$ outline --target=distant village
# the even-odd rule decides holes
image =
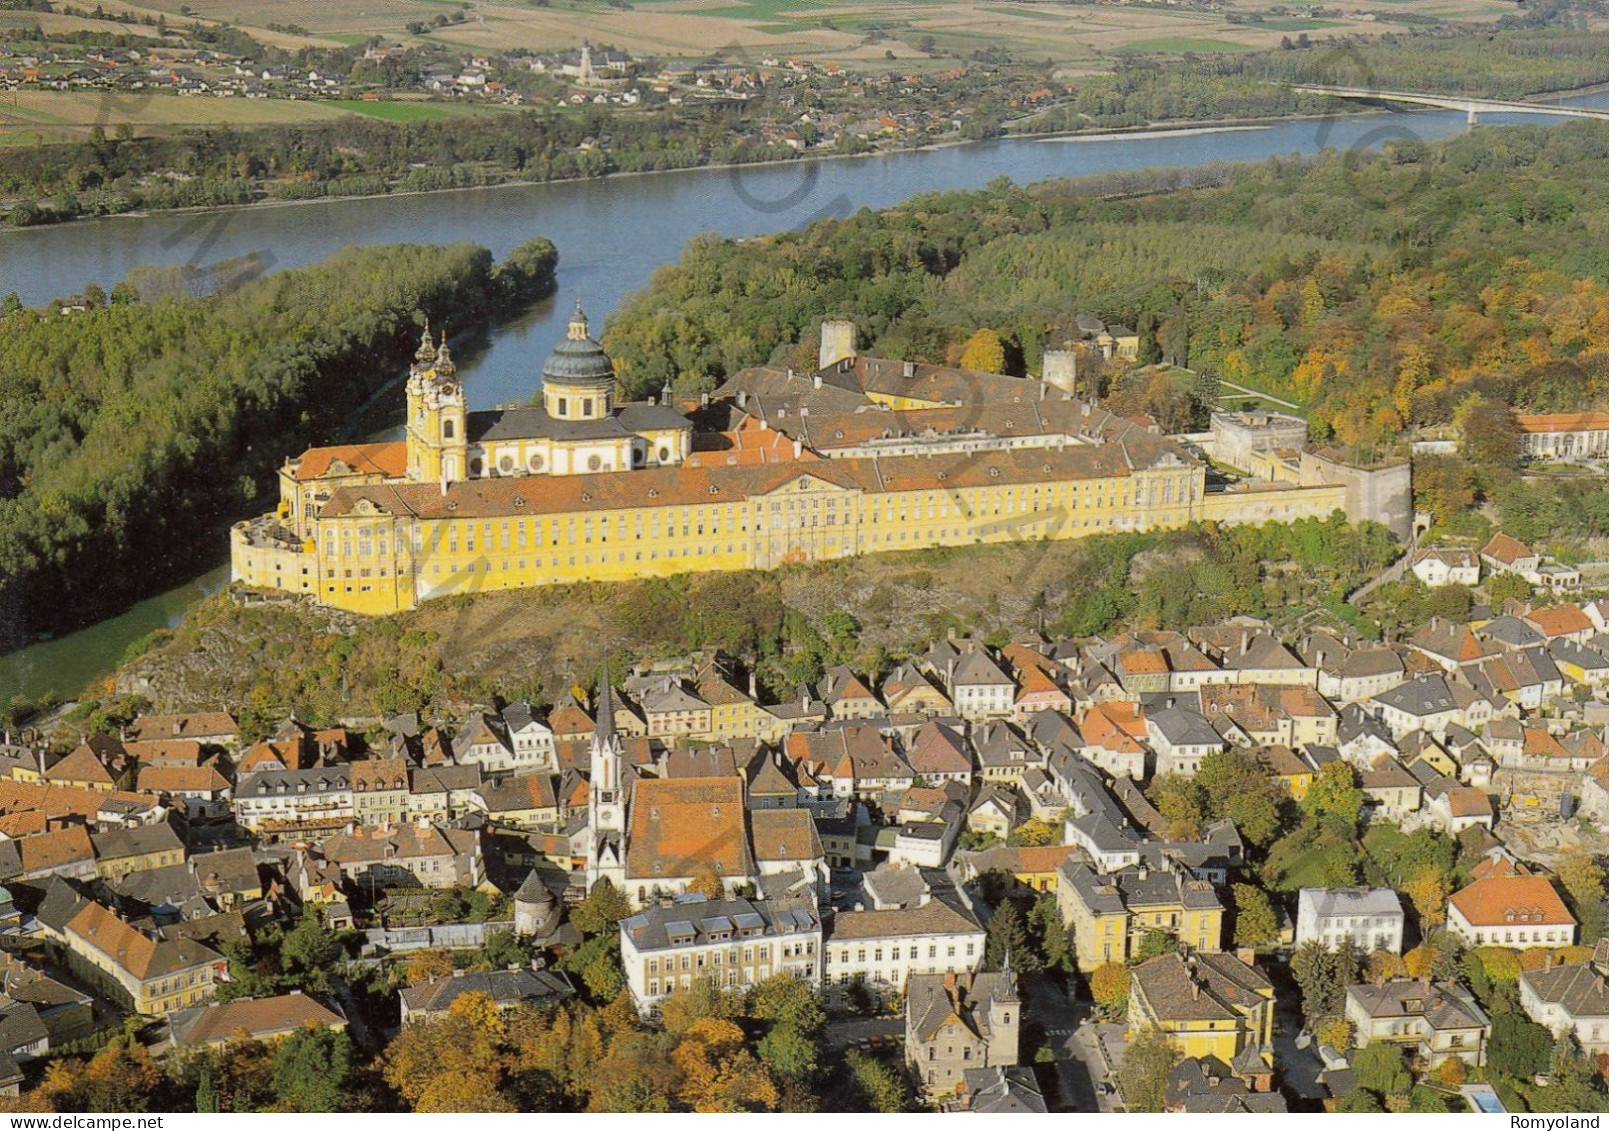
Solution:
[[[0,44],[0,90],[91,91],[122,95],[171,95],[195,98],[443,102],[498,107],[642,106],[746,109],[763,104],[754,140],[801,149],[842,145],[846,139],[924,141],[958,132],[979,113],[979,94],[1027,109],[1047,105],[1067,93],[1062,86],[988,62],[958,63],[948,70],[924,73],[873,73],[800,58],[665,60],[638,58],[616,48],[591,46],[554,54],[461,54],[418,43],[375,40],[353,55],[322,66],[245,58],[221,50],[156,43],[148,47],[87,47],[70,44]]]

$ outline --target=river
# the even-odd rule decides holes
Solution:
[[[457,358],[472,408],[529,398],[546,354],[563,335],[569,307],[578,296],[596,327],[631,292],[645,285],[656,267],[675,261],[687,239],[704,230],[740,238],[799,227],[819,219],[886,207],[924,192],[979,188],[1002,174],[1020,182],[1167,166],[1190,167],[1218,161],[1250,161],[1329,148],[1372,148],[1392,139],[1437,140],[1469,129],[1462,113],[1433,111],[1284,122],[1252,128],[1180,130],[1159,134],[1052,139],[1020,138],[859,158],[610,178],[573,182],[109,219],[0,233],[0,293],[16,289],[26,305],[41,305],[95,281],[108,290],[139,264],[207,264],[256,252],[273,270],[319,261],[341,244],[475,241],[499,256],[534,235],[555,241],[561,254],[558,295],[497,328],[484,343]],[[103,623],[0,658],[0,703],[15,694],[70,693],[112,670],[130,643],[155,628],[175,625],[189,606],[224,582],[222,541],[207,573]],[[1554,125],[1566,118],[1504,113],[1483,120]],[[1609,91],[1564,100],[1580,106],[1609,107]]]

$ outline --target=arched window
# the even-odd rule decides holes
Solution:
[[[455,434],[455,422],[449,419],[443,422],[443,435],[445,439],[453,439]]]
[[[478,457],[469,461],[469,473],[471,477],[478,477],[482,475],[483,471],[483,463]]]

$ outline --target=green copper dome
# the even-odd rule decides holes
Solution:
[[[612,390],[615,378],[614,365],[599,343],[589,336],[587,320],[578,302],[568,329],[567,337],[557,345],[543,367],[542,374],[544,382],[574,386],[591,386],[603,391]]]

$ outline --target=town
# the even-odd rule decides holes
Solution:
[[[673,1060],[716,1056],[735,1076],[716,1088],[685,1066],[663,1098],[697,1110],[811,1110],[817,1104],[963,1111],[1592,1110],[1594,1057],[1609,1051],[1609,943],[1603,937],[1609,817],[1609,600],[1581,598],[1582,573],[1499,531],[1477,546],[1421,536],[1404,460],[1355,461],[1308,445],[1304,420],[1265,409],[1214,410],[1207,432],[1171,435],[1078,398],[1078,369],[1135,355],[1135,332],[1085,316],[1038,380],[860,356],[852,321],[824,323],[817,371],[745,370],[697,405],[614,401],[615,370],[578,308],[544,370],[540,403],[468,414],[445,339],[425,331],[410,372],[404,440],[310,450],[286,463],[279,509],[234,531],[238,602],[315,602],[371,615],[483,589],[694,570],[761,568],[919,545],[1096,537],[1151,526],[1313,521],[1335,512],[1403,539],[1398,562],[1374,581],[1468,595],[1400,635],[1238,615],[1177,630],[979,639],[955,628],[875,670],[839,663],[785,695],[765,695],[745,664],[718,651],[598,658],[597,676],[550,701],[447,699],[421,711],[317,725],[228,702],[198,714],[100,713],[75,736],[56,726],[7,736],[0,758],[0,881],[5,882],[5,1087],[19,1105],[102,1104],[61,1066],[140,1071],[200,1110],[217,1110],[222,1063],[250,1048],[276,1066],[328,1057],[375,1066],[366,1103],[423,1110],[502,1110],[511,1101],[486,1066],[470,1093],[432,1086],[453,1041],[500,1041],[513,1025],[535,1049],[582,1023],[677,1042]],[[1526,459],[1591,464],[1609,438],[1602,416],[1517,417]],[[571,1081],[568,1102],[609,1111],[625,1101],[601,1084]],[[844,1064],[851,1095],[822,1099],[826,1064]],[[581,511],[527,528],[524,513]],[[641,508],[616,521],[597,504]]]
[[[272,735],[250,742],[229,712],[140,717],[62,752],[11,737],[0,784],[9,1032],[2,1068],[14,1095],[34,1058],[134,1032],[158,1058],[225,1044],[239,1031],[268,1044],[307,1026],[361,1032],[367,1041],[444,1016],[472,993],[499,1009],[555,1010],[579,994],[628,1002],[649,1023],[708,991],[741,996],[783,976],[820,993],[828,1034],[898,1050],[922,1101],[951,1110],[1285,1110],[1287,1105],[1491,1110],[1512,1078],[1567,1071],[1609,1047],[1600,827],[1608,819],[1609,603],[1511,600],[1388,646],[1319,630],[1288,640],[1254,619],[1081,641],[944,638],[883,674],[835,668],[787,702],[762,702],[729,660],[707,653],[643,664],[542,709],[525,702],[477,705],[450,718],[392,717],[373,729],[311,728],[290,716]],[[359,963],[429,971],[384,1005],[331,986],[250,997],[253,946],[313,930],[335,933]],[[1536,567],[1501,536],[1463,567],[1495,578]],[[481,952],[513,959],[506,973],[475,971]]]

